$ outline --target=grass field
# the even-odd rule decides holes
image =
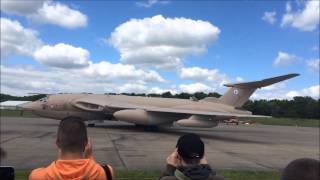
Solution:
[[[292,118],[278,118],[272,117],[270,118],[240,118],[240,120],[249,121],[247,120],[252,121],[259,124],[268,125],[272,125],[289,126],[294,126],[313,127],[320,127],[320,120],[318,119],[310,119]]]
[[[25,111],[23,112],[19,110],[7,110],[1,109],[0,114],[1,117],[39,117],[35,115],[30,112]]]
[[[223,171],[218,171],[217,175],[218,174],[222,176],[227,180],[279,180],[280,174],[280,172],[276,171],[245,171],[225,170],[221,170]],[[115,176],[117,180],[156,180],[159,178],[160,172],[158,171],[148,171],[126,170],[116,170],[115,172]],[[16,176],[15,180],[26,180],[30,172],[28,171],[17,171],[15,175]]]

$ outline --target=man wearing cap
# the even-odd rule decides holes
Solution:
[[[211,169],[206,160],[204,154],[204,144],[200,138],[200,137],[195,134],[187,134],[180,137],[176,145],[176,149],[173,153],[168,156],[167,161],[167,166],[165,171],[160,175],[160,180],[223,180],[224,178],[220,176],[217,176],[215,171]]]
[[[280,180],[319,180],[320,174],[320,161],[316,159],[306,158],[300,158],[290,162],[285,168],[282,173]]]

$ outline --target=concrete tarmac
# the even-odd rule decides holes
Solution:
[[[217,127],[208,129],[182,128],[177,127],[167,128],[162,128],[155,132],[149,132],[143,129],[127,123],[106,121],[92,128],[88,128],[88,132],[93,144],[93,150],[95,159],[100,163],[110,163],[114,168],[129,169],[145,169],[160,170],[164,168],[166,157],[174,150],[177,138],[185,133],[191,132],[200,135],[205,143],[207,159],[212,166],[217,169],[260,170],[271,170],[283,168],[287,163],[296,158],[307,157],[319,159],[319,128],[294,127],[280,126],[254,125],[247,126],[245,125],[228,125],[220,124]],[[1,165],[6,165],[13,166],[17,169],[31,169],[48,165],[57,158],[57,149],[55,145],[55,140],[57,128],[59,121],[50,119],[40,118],[1,117],[1,147],[5,150],[7,154],[5,158],[1,158]]]

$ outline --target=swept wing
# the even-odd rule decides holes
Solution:
[[[83,110],[90,111],[98,111],[103,112],[107,110],[117,111],[127,109],[136,109],[143,110],[149,112],[167,113],[176,114],[197,115],[211,116],[232,117],[267,117],[269,116],[254,115],[250,114],[246,111],[243,111],[243,113],[238,113],[224,112],[214,111],[198,110],[192,109],[194,110],[177,107],[169,107],[171,108],[158,107],[147,105],[141,105],[129,103],[121,102],[106,102],[102,100],[97,101],[96,99],[91,99],[88,97],[84,98],[82,98],[74,101],[72,103],[74,106]]]

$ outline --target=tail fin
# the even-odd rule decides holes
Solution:
[[[230,87],[228,91],[222,96],[218,99],[221,103],[236,107],[241,107],[249,98],[257,88],[259,88],[267,86],[281,81],[292,78],[299,75],[300,74],[286,74],[288,75],[279,76],[261,80],[262,81],[256,81],[240,83],[230,84],[225,84],[225,86]]]

